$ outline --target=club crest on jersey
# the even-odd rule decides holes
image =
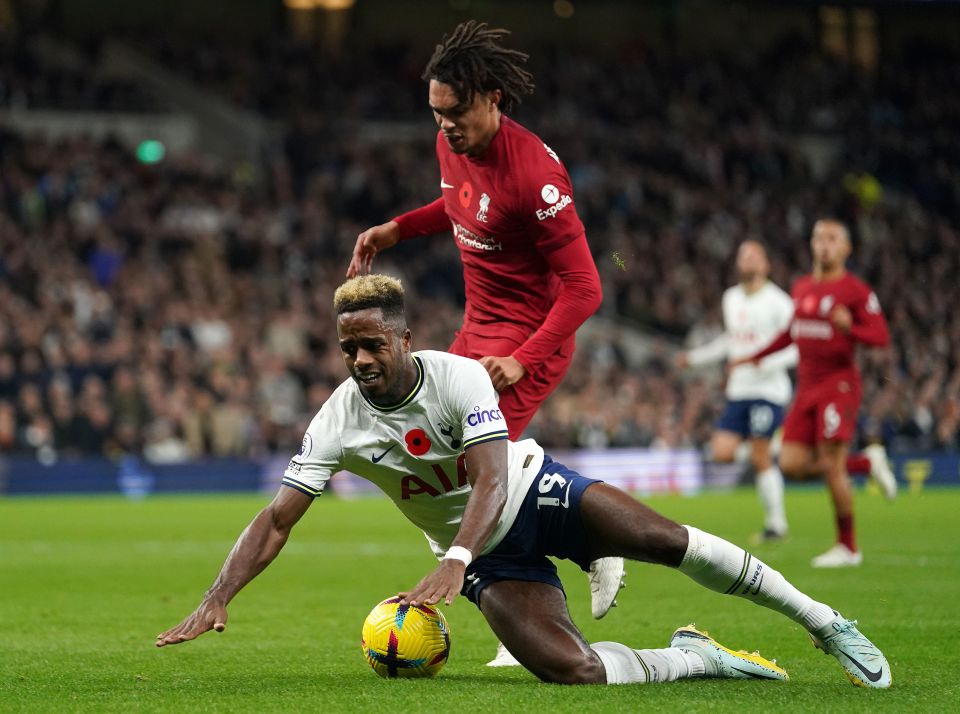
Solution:
[[[416,456],[421,456],[427,453],[432,445],[424,430],[420,428],[416,428],[407,432],[404,437],[407,449],[410,454]]]
[[[831,295],[826,295],[821,298],[818,311],[821,316],[827,316],[830,312],[834,305],[835,301],[834,297]]]
[[[479,200],[479,209],[476,215],[476,219],[481,222],[487,223],[487,211],[491,200],[488,194],[484,193],[483,192]]]
[[[438,426],[441,434],[445,437],[450,440],[450,448],[453,450],[458,450],[462,445],[462,439],[454,435],[452,426],[448,426],[442,423],[438,424]]]

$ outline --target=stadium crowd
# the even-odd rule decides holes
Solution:
[[[290,129],[257,184],[200,154],[171,156],[156,166],[141,165],[120,143],[80,138],[58,141],[0,132],[0,453],[115,454],[136,451],[155,461],[295,450],[309,419],[345,374],[334,336],[330,300],[360,230],[437,196],[438,175],[417,55],[408,50],[383,50],[393,71],[368,82],[369,63],[311,57],[299,75],[266,57],[211,45],[200,48],[206,59],[166,48],[163,62],[242,105],[288,121]],[[531,53],[539,90],[516,117],[548,140],[567,164],[606,294],[600,314],[659,336],[651,357],[636,365],[619,342],[581,342],[572,371],[530,426],[547,447],[701,446],[723,399],[716,374],[679,375],[670,364],[672,348],[707,339],[719,329],[719,296],[734,279],[731,259],[739,241],[756,237],[769,247],[775,280],[784,287],[809,268],[808,229],[817,216],[832,212],[851,222],[856,242],[851,268],[875,286],[892,326],[893,349],[863,355],[865,394],[861,439],[882,439],[892,446],[960,448],[960,317],[953,309],[960,258],[960,135],[946,127],[960,125],[960,61],[917,51],[868,75],[816,52],[798,41],[784,41],[772,55],[708,60],[637,50],[612,60],[542,48]],[[409,242],[379,257],[375,267],[397,273],[411,286],[417,347],[444,349],[459,324],[463,297],[457,253],[448,235]],[[364,138],[358,122],[415,116],[419,112],[424,134],[418,139]],[[338,78],[314,93],[316,76]]]
[[[157,112],[162,106],[134,82],[104,70],[99,55],[103,44],[96,40],[83,45],[65,45],[49,43],[44,36],[31,33],[16,34],[0,31],[0,108],[8,110],[25,109],[44,109],[109,112]]]

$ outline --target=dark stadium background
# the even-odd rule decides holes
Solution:
[[[80,490],[147,489],[256,488],[273,465],[295,452],[307,422],[344,375],[328,307],[359,230],[436,197],[438,176],[421,69],[441,34],[470,16],[512,29],[511,45],[528,52],[538,91],[515,115],[548,141],[566,163],[603,283],[605,303],[581,334],[575,367],[529,429],[549,449],[702,450],[723,399],[719,369],[681,375],[672,368],[672,352],[717,333],[721,291],[735,279],[730,265],[737,242],[754,237],[767,244],[780,286],[809,269],[808,229],[819,214],[833,213],[850,222],[856,244],[851,268],[876,287],[894,333],[891,350],[863,354],[865,393],[859,439],[886,442],[903,480],[957,482],[960,444],[960,88],[960,8],[955,3],[502,1],[288,1],[118,3],[107,0],[2,0],[0,15],[0,491]],[[448,236],[439,236],[391,250],[375,266],[403,277],[411,292],[417,346],[443,349],[459,323],[463,298],[458,257]]]

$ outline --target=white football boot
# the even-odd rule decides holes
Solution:
[[[836,612],[836,619],[820,630],[817,635],[809,633],[814,645],[826,654],[833,655],[844,669],[847,676],[853,684],[866,688],[887,688],[891,686],[892,676],[887,660],[881,651],[857,629],[857,620],[849,621]]]
[[[890,467],[885,448],[880,444],[871,444],[862,451],[870,462],[870,477],[879,486],[887,500],[894,500],[897,494],[898,485],[894,474]]]
[[[596,619],[602,619],[612,607],[616,606],[616,597],[620,589],[624,587],[624,578],[625,574],[624,559],[619,557],[604,557],[591,562],[588,574],[591,594],[591,600],[592,616]]]
[[[494,659],[490,661],[485,665],[488,667],[501,667],[520,666],[519,662],[507,649],[502,643],[498,642],[496,655]]]
[[[837,543],[827,551],[811,560],[811,566],[817,568],[830,568],[853,567],[859,566],[862,562],[863,558],[862,552],[850,550],[847,546],[841,543]]]
[[[698,654],[704,662],[705,670],[704,677],[712,678],[788,680],[790,675],[773,660],[768,660],[757,653],[736,652],[720,644],[706,633],[698,630],[692,624],[675,631],[671,639],[670,647]]]

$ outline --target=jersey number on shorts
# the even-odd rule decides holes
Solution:
[[[824,411],[824,438],[829,439],[835,436],[841,425],[841,417],[834,403],[829,403]]]
[[[541,495],[538,497],[537,502],[538,509],[545,506],[569,508],[569,485],[566,478],[557,474],[545,473],[538,484],[538,490]],[[563,494],[563,501],[560,497],[547,496],[542,494],[548,494],[556,488],[564,489]]]
[[[774,417],[773,409],[770,406],[761,404],[752,406],[749,413],[750,429],[753,434],[761,434],[769,431],[773,423]]]

